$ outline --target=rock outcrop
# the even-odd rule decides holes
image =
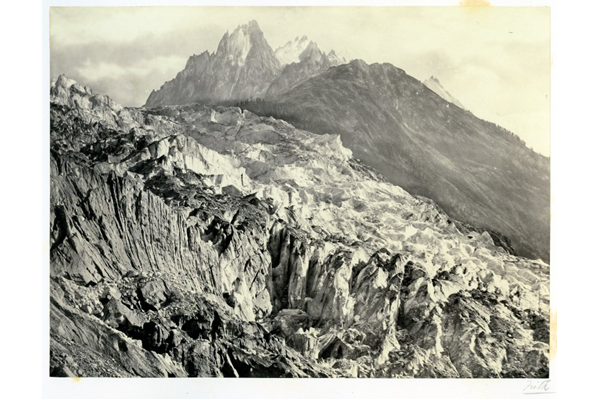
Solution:
[[[319,135],[300,130],[286,122],[236,109],[195,104],[147,109],[125,108],[62,76],[51,88],[51,265],[50,375],[55,376],[126,376],[329,377],[543,377],[548,375],[548,264],[514,256],[485,230],[473,230],[452,220],[430,200],[412,196],[357,160],[336,135]]]

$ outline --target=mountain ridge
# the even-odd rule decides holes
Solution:
[[[519,137],[494,124],[484,121],[442,98],[402,70],[388,63],[370,65],[361,60],[354,60],[349,63],[332,68],[297,85],[273,100],[264,102],[255,101],[241,102],[240,106],[262,115],[270,115],[287,120],[296,126],[319,133],[339,133],[345,145],[353,150],[360,159],[380,172],[390,181],[403,187],[413,194],[419,194],[433,199],[458,220],[502,233],[510,238],[517,251],[532,258],[549,259],[549,159],[528,148]]]
[[[146,107],[181,104],[196,102],[204,104],[216,104],[264,97],[271,98],[289,89],[293,86],[332,67],[345,62],[344,58],[338,56],[333,49],[328,53],[323,52],[314,41],[309,40],[307,36],[290,41],[273,51],[256,21],[252,20],[246,24],[238,26],[231,34],[227,31],[221,39],[215,52],[204,51],[199,55],[194,55],[189,58],[183,70],[178,73],[174,79],[166,82],[157,90],[152,90],[145,104]]]

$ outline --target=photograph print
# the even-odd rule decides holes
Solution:
[[[49,7],[50,70],[49,139],[49,377],[430,378],[549,378],[551,357],[550,288],[550,13],[549,7]]]

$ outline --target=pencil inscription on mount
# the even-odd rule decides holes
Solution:
[[[547,377],[549,332],[548,202],[548,159],[530,151],[516,136],[465,111],[436,81],[419,82],[394,65],[347,61],[302,36],[273,51],[255,21],[224,35],[215,53],[192,56],[183,71],[150,95],[144,107],[125,107],[62,75],[51,86],[50,369],[51,376],[176,377]]]

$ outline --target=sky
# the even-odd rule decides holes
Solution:
[[[531,148],[546,156],[550,156],[550,11],[547,7],[240,7],[51,7],[50,12],[50,57],[51,79],[63,73],[126,106],[142,106],[150,92],[176,76],[191,55],[215,51],[223,34],[251,20],[257,21],[271,47],[275,49],[298,36],[308,35],[324,52],[333,49],[347,60],[362,59],[369,63],[388,62],[420,80],[435,76],[447,90],[469,110],[482,119],[494,122],[520,136]]]

